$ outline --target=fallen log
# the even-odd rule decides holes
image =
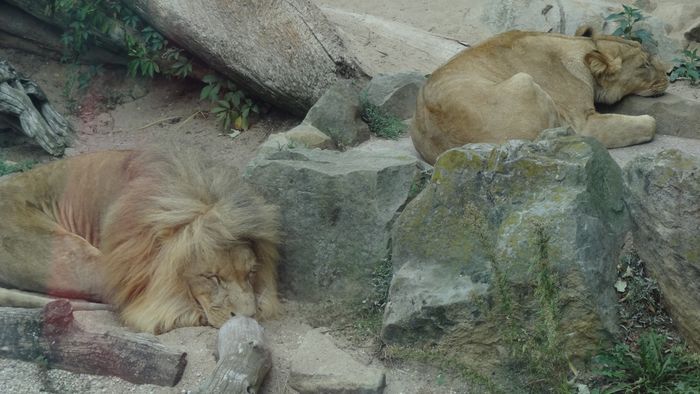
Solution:
[[[0,357],[32,361],[43,360],[51,367],[79,373],[116,376],[133,383],[173,386],[179,382],[186,365],[186,353],[170,350],[149,335],[120,331],[116,332],[112,331],[97,333],[85,331],[74,319],[70,303],[64,299],[48,303],[43,309],[0,308]]]
[[[266,375],[271,367],[271,356],[269,348],[264,344],[263,329],[255,320],[247,317],[238,316],[231,319],[220,328],[218,339],[218,363],[213,373],[207,381],[203,383],[197,391],[199,393],[239,393],[252,394],[257,393]]]
[[[36,83],[22,76],[6,61],[0,59],[0,128],[11,128],[32,138],[45,150],[52,155],[59,156],[63,154],[64,150],[69,144],[74,134],[72,127],[65,118],[55,111],[48,101],[46,96]]]

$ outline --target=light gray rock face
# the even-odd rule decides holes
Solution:
[[[597,141],[555,129],[544,133],[543,139],[534,142],[512,141],[504,145],[472,144],[448,151],[438,159],[431,182],[404,210],[395,224],[392,257],[395,272],[384,317],[382,337],[389,344],[438,343],[459,354],[467,362],[476,363],[478,368],[497,363],[504,346],[503,328],[509,323],[502,319],[506,297],[512,300],[509,316],[523,316],[523,327],[531,327],[542,306],[535,295],[538,275],[545,272],[555,281],[558,329],[563,339],[562,351],[573,357],[585,356],[616,330],[616,297],[613,290],[618,254],[630,221],[624,204],[621,170]]]
[[[355,62],[348,57],[344,46],[335,29],[317,7],[308,0],[277,1],[273,0],[246,1],[236,0],[214,2],[201,0],[127,0],[127,4],[167,37],[206,61],[220,72],[265,101],[301,116],[314,104],[327,88],[340,79],[357,75]]]
[[[667,93],[662,96],[654,98],[643,97],[639,96],[628,96],[615,105],[602,108],[601,112],[605,112],[632,115],[641,115],[645,114],[653,116],[656,120],[657,128],[657,133],[682,137],[700,139],[700,101],[684,98],[674,94]]]
[[[385,381],[385,375],[382,370],[367,366],[353,359],[350,355],[336,347],[329,335],[321,333],[319,328],[308,332],[303,339],[301,344],[292,357],[289,385],[301,394],[315,394],[319,393],[334,394],[380,394],[384,391]]]
[[[401,73],[388,75],[380,75],[373,78],[366,87],[362,94],[366,94],[366,98],[369,103],[379,107],[382,111],[399,119],[408,119],[412,117],[415,111],[417,94],[420,88],[425,82],[426,77],[416,72]]]
[[[281,249],[282,259],[280,281],[289,296],[304,300],[316,301],[332,299],[360,302],[371,290],[371,279],[374,269],[387,257],[391,225],[415,188],[421,174],[418,159],[404,152],[383,151],[378,153],[352,150],[345,152],[299,149],[290,149],[258,157],[247,168],[245,176],[264,196],[268,202],[281,206],[284,241]]]
[[[700,158],[688,155],[676,150],[667,150],[654,155],[640,156],[627,165],[624,172],[628,189],[627,199],[635,225],[634,236],[639,255],[645,262],[650,274],[659,284],[663,300],[669,312],[687,340],[696,350],[700,350]]]
[[[341,148],[354,146],[369,139],[370,135],[369,127],[362,121],[360,113],[359,87],[349,81],[340,81],[329,88],[309,111],[304,119],[303,123],[311,125],[331,137],[336,145]]]

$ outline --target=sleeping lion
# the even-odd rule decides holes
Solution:
[[[76,298],[96,302],[108,302],[115,307],[126,324],[139,331],[161,333],[177,327],[204,325],[219,327],[234,315],[252,316],[263,319],[274,316],[279,308],[276,279],[276,268],[279,227],[277,208],[267,204],[233,173],[218,169],[191,155],[133,151],[105,151],[57,161],[0,181],[0,286],[26,291],[7,303],[38,306],[51,300],[27,292],[41,293],[54,297]]]
[[[597,113],[593,102],[613,104],[627,95],[655,96],[663,93],[669,84],[663,64],[643,50],[639,43],[611,36],[595,35],[589,27],[581,27],[575,37],[549,33],[513,31],[500,34],[458,54],[434,72],[419,91],[411,138],[417,150],[427,162],[434,164],[438,155],[451,148],[470,143],[502,143],[510,139],[534,139],[544,129],[561,126],[570,126],[579,134],[595,137],[608,148],[621,147],[646,142],[653,139],[656,127],[655,120],[649,115],[635,116]]]

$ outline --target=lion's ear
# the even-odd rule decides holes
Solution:
[[[592,74],[596,77],[607,76],[617,73],[621,69],[622,61],[620,57],[613,59],[596,50],[595,50],[585,55],[584,60]]]
[[[588,25],[582,25],[577,28],[577,29],[574,35],[576,36],[587,37],[593,37],[597,33],[593,27]]]

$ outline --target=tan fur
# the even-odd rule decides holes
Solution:
[[[278,311],[276,268],[279,228],[277,207],[268,205],[242,182],[235,172],[218,169],[193,155],[127,151],[107,151],[58,161],[0,181],[0,285],[55,296],[109,302],[117,308],[126,324],[140,331],[159,333],[178,327],[209,324],[218,328],[235,314],[265,318],[273,317]]]
[[[419,92],[411,135],[414,145],[426,161],[433,164],[439,154],[453,147],[479,142],[500,143],[510,139],[534,139],[543,129],[561,126],[570,126],[578,133],[595,137],[608,147],[620,147],[650,141],[655,133],[655,120],[648,115],[632,116],[596,113],[594,102],[611,104],[630,94],[650,96],[662,94],[669,85],[664,66],[646,53],[638,43],[610,36],[574,37],[548,33],[512,31],[491,38],[472,48],[464,50],[434,72]],[[578,30],[578,34],[591,35],[591,29],[583,28]]]

